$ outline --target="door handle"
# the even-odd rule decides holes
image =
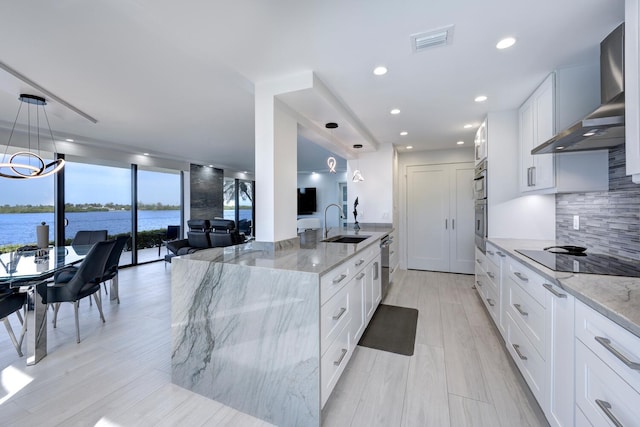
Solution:
[[[445,229],[448,229],[448,219],[445,219]]]
[[[456,229],[455,228],[455,219],[452,219],[452,230]]]

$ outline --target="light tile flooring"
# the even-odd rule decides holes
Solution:
[[[161,262],[120,270],[121,305],[104,298],[106,324],[100,322],[96,308],[83,301],[80,308],[81,343],[76,345],[72,305],[64,303],[60,310],[58,328],[48,327],[49,355],[35,366],[25,367],[25,359],[18,357],[4,329],[0,325],[0,426],[183,426],[262,426],[266,423],[171,384],[170,371],[170,267]],[[402,271],[384,303],[418,308],[420,314],[414,356],[410,357],[358,347],[335,391],[323,411],[324,426],[528,426],[546,425],[543,415],[516,370],[472,287],[472,276],[411,271]],[[16,316],[11,316],[15,330],[19,327]]]

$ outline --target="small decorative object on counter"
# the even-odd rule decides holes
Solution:
[[[357,210],[357,206],[359,203],[358,196],[355,200],[354,204],[354,208],[353,212],[354,216],[354,228],[355,230],[359,230],[360,228],[359,224],[357,220],[357,216],[358,214]]]
[[[37,237],[37,244],[39,248],[47,248],[49,245],[49,226],[44,222],[42,222],[40,226],[39,224],[36,231]]]

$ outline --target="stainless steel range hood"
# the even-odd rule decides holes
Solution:
[[[603,40],[600,46],[601,106],[590,114],[567,129],[560,132],[552,138],[532,150],[531,154],[545,154],[550,153],[595,150],[616,146],[624,143],[625,131],[624,125],[625,121],[624,70],[624,25],[623,23]]]

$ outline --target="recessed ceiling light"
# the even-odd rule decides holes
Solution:
[[[512,46],[516,43],[516,39],[512,37],[508,37],[501,40],[496,44],[496,48],[499,49],[504,49],[508,48]]]
[[[250,172],[246,171],[243,171],[244,174],[248,174]]]
[[[475,97],[474,101],[480,103],[480,102],[484,102],[488,99],[487,96],[483,95],[482,95]]]
[[[208,167],[212,168],[215,166],[213,164],[209,164]]]
[[[408,135],[408,132],[407,131],[404,131],[400,132],[401,137],[402,136],[404,136]]]
[[[466,129],[472,128],[474,126],[471,124],[465,124],[464,127]]]
[[[556,146],[556,150],[562,150],[566,147],[562,146],[558,146],[557,148]]]
[[[463,145],[464,143],[464,141],[459,141],[458,140],[457,145]]]
[[[409,145],[405,147],[405,148],[409,150],[413,149],[413,146]]]
[[[385,75],[388,71],[388,69],[386,67],[382,66],[377,66],[373,71],[374,74],[378,76],[380,76]]]
[[[149,156],[149,153],[146,152],[142,154],[145,156]]]
[[[74,139],[67,138],[66,140],[65,138],[65,141],[70,142],[74,142]]]
[[[390,114],[395,115],[399,114],[400,112],[400,110],[396,108],[392,109],[390,112]]]
[[[595,130],[591,130],[583,134],[583,136],[587,137],[595,135],[597,133],[597,129],[593,129]]]

